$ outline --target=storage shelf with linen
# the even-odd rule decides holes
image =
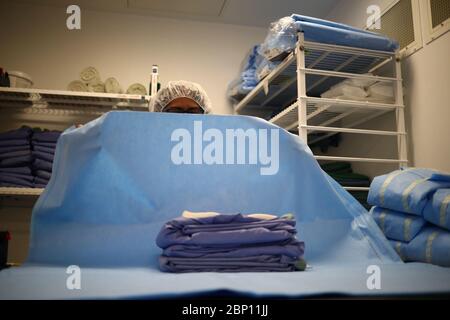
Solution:
[[[391,137],[397,139],[398,156],[393,159],[380,158],[368,156],[331,156],[320,154],[315,155],[318,161],[338,161],[395,164],[401,166],[407,166],[406,137],[400,60],[397,44],[384,36],[323,20],[295,15],[291,15],[273,24],[264,43],[260,45],[259,52],[265,59],[278,62],[277,66],[235,105],[235,112],[241,114],[259,116],[289,131],[299,134],[309,146],[340,133]],[[390,131],[361,128],[361,125],[388,112],[396,112],[396,128]]]

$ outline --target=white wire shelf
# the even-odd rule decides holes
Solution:
[[[236,113],[246,113],[248,106],[277,107],[280,111],[294,102],[297,96],[297,71],[302,71],[306,73],[306,80],[308,96],[318,96],[335,84],[342,80],[338,77],[345,77],[363,79],[370,79],[376,81],[401,81],[401,79],[366,75],[365,73],[376,70],[380,66],[384,65],[395,57],[395,53],[382,51],[370,50],[310,42],[305,41],[303,49],[305,52],[305,68],[300,68],[297,70],[296,61],[296,53],[293,52],[287,55],[283,62],[265,78],[235,106]]]
[[[352,115],[358,114],[358,123],[351,123],[351,127],[358,125],[383,114],[386,112],[396,110],[399,106],[394,104],[378,103],[366,101],[356,101],[333,99],[307,97],[303,97],[307,102],[307,117],[308,123],[317,126],[327,126]],[[298,113],[298,103],[296,102],[279,113],[268,121],[287,130],[295,130],[299,128]]]
[[[39,113],[49,109],[56,110],[64,110],[80,112],[104,112],[112,110],[125,110],[148,111],[150,96],[122,94],[95,93],[87,92],[78,92],[54,90],[34,89],[10,88],[0,87],[0,108],[4,109],[19,108],[33,108],[35,113]]]
[[[368,187],[343,187],[345,190],[350,191],[368,191],[371,189]]]
[[[0,187],[0,196],[38,196],[45,190],[41,188],[22,188],[4,187]]]
[[[316,160],[321,161],[352,162],[358,162],[375,163],[396,164],[408,163],[408,160],[404,159],[389,159],[373,158],[351,157],[326,156],[315,156]]]

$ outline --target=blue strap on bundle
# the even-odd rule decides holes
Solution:
[[[450,187],[450,175],[440,174],[433,170],[427,169],[409,168],[411,169],[398,170],[391,173],[374,178],[371,185],[368,198],[368,203],[374,206],[378,206],[402,212],[418,215],[422,215],[424,209],[429,197],[438,189]]]
[[[272,218],[268,220],[239,214],[216,214],[212,216],[199,218],[188,218],[182,217],[174,219],[165,224],[158,235],[156,241],[157,245],[164,250],[160,260],[160,267],[162,271],[175,272],[195,272],[206,271],[210,272],[287,271],[296,271],[304,253],[304,243],[296,240],[295,220],[288,218]]]
[[[418,234],[425,224],[425,220],[420,217],[413,215],[404,214],[404,213],[386,209],[378,207],[373,207],[370,211],[374,219],[388,239],[409,242]]]
[[[437,227],[429,226],[422,230],[406,247],[406,256],[409,261],[414,261],[434,264],[445,267],[450,267],[450,232],[448,232],[443,229]]]
[[[436,225],[446,229],[450,231],[450,189],[440,189],[434,194],[432,198],[428,203],[424,211],[424,219]]]

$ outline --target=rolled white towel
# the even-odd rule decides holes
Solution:
[[[100,81],[100,75],[97,69],[93,67],[86,67],[80,74],[80,79],[86,83],[88,83]]]
[[[87,85],[89,93],[90,92],[104,93],[105,91],[105,84],[102,82],[98,80],[94,81],[93,81]]]
[[[67,90],[71,91],[84,92],[89,92],[88,87],[85,83],[80,80],[73,80],[75,81],[70,82],[68,86],[67,85]]]
[[[114,93],[119,94],[123,93],[122,87],[121,87],[119,83],[115,78],[111,77],[105,80],[105,92],[110,93]]]
[[[142,84],[136,83],[131,85],[130,85],[127,90],[127,94],[145,95],[147,94],[146,88]]]

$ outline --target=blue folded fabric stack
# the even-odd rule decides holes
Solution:
[[[32,157],[30,143],[30,138],[32,134],[32,129],[27,127],[22,127],[22,128],[5,132],[0,134],[0,187],[33,187],[33,177],[31,167]]]
[[[57,141],[60,136],[62,132],[58,131],[45,131],[37,130],[32,134],[31,144],[32,148],[33,162],[32,166],[34,175],[34,184],[36,188],[45,188],[51,176],[54,157],[56,146]]]
[[[263,57],[259,53],[259,45],[254,45],[250,51],[244,59],[241,66],[239,76],[229,84],[227,91],[227,96],[236,101],[240,100],[248,93],[256,87],[259,82],[257,71],[258,66],[262,63]]]
[[[426,262],[450,268],[450,175],[441,173],[428,169],[410,168],[393,172],[389,174],[377,177],[372,182],[368,198],[368,203],[374,206],[370,212],[379,226],[403,260],[411,262]]]
[[[159,247],[163,249],[163,253],[160,259],[160,267],[162,271],[179,273],[186,272],[283,272],[304,270],[306,266],[303,259],[304,251],[304,243],[297,240],[296,235],[295,221],[292,215],[288,215],[281,217],[260,215],[224,214],[210,213],[205,216],[192,215],[179,217],[166,223],[158,235],[156,242]]]

